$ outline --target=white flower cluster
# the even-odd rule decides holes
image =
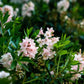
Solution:
[[[7,53],[3,55],[2,54],[0,61],[0,62],[3,66],[4,67],[8,69],[10,72],[11,68],[11,65],[13,61],[13,57],[12,57],[11,53]],[[16,71],[18,71],[22,69],[22,67],[17,63],[16,67]],[[20,62],[23,64],[28,64],[28,62]],[[20,53],[21,53],[21,52],[20,51]]]
[[[42,0],[48,4],[50,1],[51,0]]]
[[[70,4],[68,0],[62,0],[57,3],[57,8],[58,12],[62,13],[66,11],[68,10],[66,9],[68,9]]]
[[[77,72],[81,72],[79,73],[78,73],[74,75],[72,75],[74,76],[70,79],[75,80],[81,77],[81,74],[84,68],[84,58],[83,58],[81,53],[77,53],[79,54],[75,54],[75,56],[74,60],[79,61],[80,64],[78,65],[80,66],[76,65],[72,66],[71,70],[73,70]],[[72,73],[73,73],[73,72],[72,71]]]
[[[37,43],[38,42],[40,47],[44,46],[42,45],[47,45],[47,47],[45,48],[43,48],[43,52],[41,53],[43,57],[44,60],[51,59],[54,57],[55,51],[51,50],[53,49],[53,45],[59,41],[59,37],[51,37],[55,34],[53,34],[54,32],[53,28],[49,28],[51,29],[47,28],[47,30],[44,34],[42,29],[41,27],[39,34],[36,36],[40,38],[37,39]],[[44,35],[45,38],[42,39],[40,36],[40,35]]]
[[[84,20],[80,22],[80,27],[83,28],[84,28]]]
[[[7,54],[2,55],[0,61],[3,66],[9,70],[10,70],[11,64],[13,60],[12,55],[11,57],[11,53],[7,53]]]
[[[22,15],[23,17],[28,16],[29,18],[32,14],[32,10],[33,12],[34,10],[35,5],[34,4],[31,0],[30,3],[29,1],[27,5],[26,2],[24,5],[23,3],[22,10]]]
[[[66,15],[64,18],[65,21],[70,20],[70,18]]]
[[[3,5],[2,1],[0,0],[0,6]]]
[[[5,78],[9,76],[11,74],[4,71],[1,71],[0,74],[0,78]]]
[[[16,8],[14,12],[14,16],[16,17],[18,15],[19,9],[20,8]]]

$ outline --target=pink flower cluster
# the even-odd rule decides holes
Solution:
[[[13,11],[14,13],[13,8],[13,7],[8,5],[4,5],[6,6],[3,6],[2,11],[4,14],[8,11],[10,16],[8,18],[7,22],[11,21],[13,16],[14,16]]]
[[[37,51],[38,47],[36,47],[33,39],[30,39],[26,37],[25,40],[24,38],[22,43],[20,43],[21,49],[20,47],[21,51],[22,53],[23,51],[23,56],[25,56],[31,58],[35,58],[35,56],[37,53]]]
[[[77,53],[79,54],[75,54],[74,60],[79,61],[80,64],[78,65],[80,66],[76,65],[72,66],[71,70],[73,70],[79,73],[76,73],[78,74],[72,75],[74,76],[70,79],[75,80],[81,77],[81,73],[83,72],[84,66],[84,58],[83,58],[81,53]],[[74,73],[73,71],[72,73]]]
[[[17,14],[19,10],[18,8],[14,9],[16,10],[14,11],[12,6],[8,5],[4,5],[3,7],[0,7],[0,12],[1,10],[4,16],[7,11],[9,15],[7,22],[10,22],[11,21],[13,16],[17,16]]]
[[[50,71],[50,74],[53,75],[54,75],[54,71]]]
[[[39,34],[36,36],[38,37],[37,42],[38,42],[40,47],[44,46],[42,45],[47,45],[47,47],[45,48],[43,48],[43,52],[41,53],[43,57],[44,60],[51,59],[54,57],[55,51],[51,50],[53,49],[53,45],[59,41],[59,37],[52,37],[55,35],[53,34],[54,32],[53,28],[49,28],[51,29],[47,28],[47,31],[44,33],[41,27]],[[45,39],[44,37],[43,39],[39,36],[44,35]]]

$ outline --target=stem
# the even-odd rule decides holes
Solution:
[[[56,54],[54,61],[55,61],[55,64],[54,69],[56,65],[57,56]]]
[[[7,47],[5,51],[3,52],[5,53],[9,50],[7,49],[9,48]],[[9,46],[9,44],[10,40],[9,40],[7,45],[8,47]]]
[[[26,84],[24,82],[26,78],[26,74],[23,80],[22,84]]]
[[[1,22],[1,32],[2,36],[4,36],[3,31],[3,26]]]
[[[26,82],[24,82],[24,84],[33,82],[39,80],[43,80],[41,79],[45,77],[46,76],[47,76],[47,74],[42,76],[37,78],[36,78]]]
[[[59,67],[60,62],[61,56],[60,54],[58,63],[57,68],[57,73],[58,75]]]
[[[76,80],[76,84],[78,84],[78,80]]]
[[[52,79],[50,72],[47,67],[46,65],[46,61],[45,63],[45,67],[51,79]]]
[[[3,39],[4,39],[3,27],[3,24],[1,22],[1,31]],[[2,48],[4,54],[4,40],[3,43],[2,47],[3,49]]]
[[[61,73],[64,71],[68,64],[69,60],[69,58],[67,58],[67,62],[66,60],[64,67],[60,72]]]

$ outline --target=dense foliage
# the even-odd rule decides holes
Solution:
[[[0,84],[51,84],[83,84],[84,68],[84,52],[83,54],[84,47],[83,42],[84,44],[84,19],[83,12],[84,8],[82,4],[84,2],[83,0],[79,1],[75,0],[2,0],[2,3],[0,0]]]

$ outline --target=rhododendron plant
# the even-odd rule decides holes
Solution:
[[[79,0],[0,0],[0,84],[83,84],[84,82],[83,77],[84,79],[84,51],[83,53],[84,47],[84,19],[83,8],[84,6],[82,5],[84,1],[83,0],[77,1]]]

